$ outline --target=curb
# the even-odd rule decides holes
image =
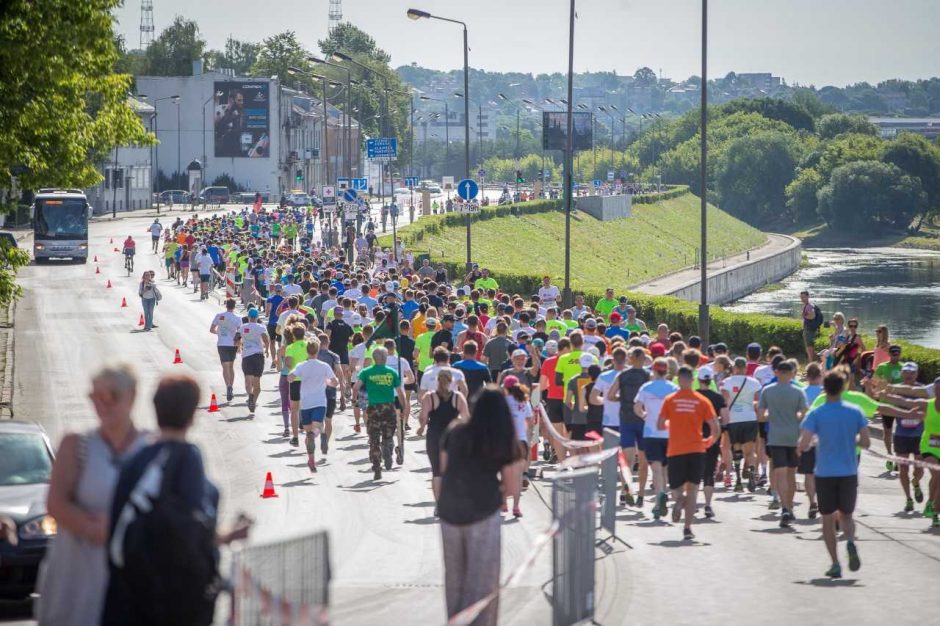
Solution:
[[[14,354],[15,334],[14,330],[15,310],[16,305],[14,301],[7,309],[7,319],[5,320],[7,336],[5,351],[5,365],[3,373],[2,384],[0,387],[0,419],[11,419],[14,417],[12,404],[14,373]]]

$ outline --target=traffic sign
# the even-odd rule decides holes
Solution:
[[[442,176],[442,190],[447,191],[452,190],[454,187],[455,177],[451,176]]]
[[[462,179],[457,185],[457,194],[463,199],[468,201],[473,199],[479,194],[479,187],[477,183],[470,179]]]
[[[599,188],[601,185],[601,180],[598,179],[594,179],[593,181],[593,185],[595,188]]]
[[[368,191],[368,178],[362,177],[364,178],[355,178],[351,179],[351,189],[358,191]]]
[[[609,170],[607,173],[607,180],[610,182],[614,181],[615,172],[613,170]]]
[[[481,179],[486,177],[486,170],[481,168],[481,169],[478,170],[478,178],[482,178]]]
[[[337,177],[337,183],[336,187],[341,191],[346,189],[350,187],[350,179],[346,177]]]
[[[343,195],[343,199],[348,202],[354,202],[356,199],[358,194],[357,194],[356,190],[352,189],[345,190]]]
[[[335,191],[335,187],[326,185],[322,187],[322,201],[324,206],[329,205],[334,205],[336,201]]]
[[[391,159],[397,157],[397,138],[375,138],[367,140],[367,157],[370,159]]]
[[[457,203],[457,211],[462,214],[472,214],[480,212],[480,208],[478,202],[473,201],[467,202]]]
[[[405,177],[405,186],[409,188],[409,189],[413,189],[418,186],[418,177]]]

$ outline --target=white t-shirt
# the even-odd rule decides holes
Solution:
[[[517,436],[519,440],[527,443],[527,432],[526,419],[531,419],[533,412],[530,403],[525,401],[521,402],[517,401],[513,396],[505,396],[511,413]]]
[[[326,316],[339,302],[335,299],[329,299],[323,301],[320,312],[321,316]]]
[[[349,298],[353,300],[357,300],[362,297],[362,291],[358,288],[351,288],[344,291],[343,296]]]
[[[264,349],[262,336],[266,336],[266,328],[258,322],[250,322],[241,325],[239,331],[242,341],[242,358],[265,352]]]
[[[420,389],[426,391],[435,391],[437,388],[437,374],[441,370],[441,366],[433,365],[425,370],[420,385]],[[465,381],[464,373],[460,370],[455,368],[444,366],[452,372],[452,381],[450,387],[451,392],[458,391],[458,383]]]
[[[755,394],[759,392],[762,386],[757,378],[741,375],[733,375],[724,380],[721,386],[722,391],[729,394],[727,402],[730,407],[729,412],[729,423],[735,423],[756,421],[757,417],[753,403]],[[733,399],[738,395],[737,400]],[[730,404],[734,401],[733,406]]]
[[[326,389],[326,382],[336,377],[331,367],[324,362],[317,359],[309,359],[297,365],[291,373],[301,380],[300,392],[301,398],[300,403],[301,409],[308,409],[327,406]]]
[[[602,393],[603,399],[603,411],[602,426],[608,426],[619,427],[620,423],[619,415],[620,411],[620,401],[612,401],[607,399],[607,394],[619,372],[619,371],[611,369],[600,374],[595,382],[594,389]]]
[[[149,228],[150,232],[153,237],[159,237],[163,229],[162,225],[156,222],[151,224]]]
[[[288,318],[292,315],[304,315],[296,309],[287,309],[278,316],[276,324],[276,327],[279,333],[283,333],[284,326]]]
[[[282,289],[282,293],[285,298],[294,295],[298,295],[302,293],[302,289],[300,285],[295,283],[293,284],[288,284],[284,285]]]
[[[662,431],[658,427],[658,421],[664,399],[672,393],[678,390],[678,386],[671,382],[663,379],[653,379],[641,386],[637,393],[635,400],[643,405],[646,411],[644,422],[644,437],[668,439],[668,429]]]
[[[773,378],[775,376],[771,365],[767,364],[766,365],[762,365],[755,369],[753,376],[762,386],[767,386]]]
[[[206,275],[210,274],[211,270],[214,265],[212,258],[208,253],[204,254],[200,253],[195,259],[199,274]]]
[[[541,302],[550,305],[554,305],[559,294],[560,293],[558,287],[554,285],[550,285],[547,287],[543,286],[539,288],[538,293]]]
[[[514,341],[518,340],[519,333],[526,333],[530,338],[537,332],[535,328],[528,326],[521,326],[512,332],[512,337]]]
[[[349,353],[350,360],[351,362],[355,360],[357,365],[357,369],[361,369],[363,365],[363,359],[365,358],[366,350],[366,345],[364,341],[351,349]]]
[[[222,347],[234,347],[235,343],[235,336],[242,324],[241,318],[232,312],[226,311],[216,316],[213,323],[216,327],[217,335],[217,346]]]
[[[413,374],[410,365],[407,360],[401,359],[396,355],[388,355],[386,365],[398,373],[399,361],[401,366],[400,379],[401,381],[400,388],[404,391],[404,383],[405,377],[409,374]]]

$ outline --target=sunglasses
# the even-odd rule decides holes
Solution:
[[[856,324],[849,324],[848,327],[851,328],[856,328],[859,326]]]

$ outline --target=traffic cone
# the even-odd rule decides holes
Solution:
[[[107,289],[111,289],[112,287],[110,279],[108,279],[106,286]]]
[[[139,319],[138,326],[145,326],[144,314],[141,314]]]
[[[180,350],[177,348],[175,351],[175,358],[174,356],[173,364],[182,364],[183,362],[181,357]]]
[[[96,265],[96,272],[95,272],[96,274],[100,274],[100,267],[97,267]]]
[[[121,308],[127,308],[128,306],[126,300],[126,298],[122,297]]]
[[[93,262],[97,263],[98,262],[97,255],[95,255],[94,258]]]
[[[273,483],[272,473],[269,471],[266,475],[264,488],[261,497],[266,499],[269,498],[274,498],[278,497],[275,491]]]
[[[211,394],[210,404],[208,410],[209,413],[219,412],[219,408],[217,402],[216,394]]]

